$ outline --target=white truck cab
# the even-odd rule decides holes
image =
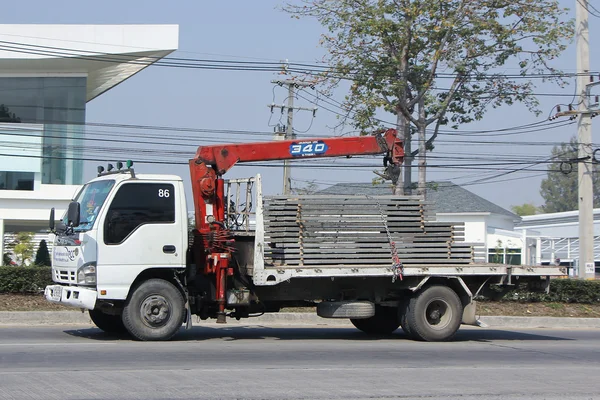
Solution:
[[[131,169],[101,176],[84,185],[74,200],[79,206],[80,222],[73,227],[69,227],[66,214],[57,230],[52,258],[52,279],[58,284],[49,286],[45,289],[45,296],[49,300],[92,311],[100,301],[125,300],[136,279],[144,270],[166,268],[185,269],[188,244],[187,210],[184,187],[181,177],[170,175],[136,175]]]

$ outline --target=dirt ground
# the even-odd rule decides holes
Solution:
[[[49,311],[72,310],[72,308],[54,304],[47,301],[43,295],[0,294],[0,311]]]
[[[569,317],[600,318],[600,304],[576,304],[554,303],[529,303],[507,302],[478,302],[478,314],[484,316],[538,316]],[[0,294],[0,311],[50,311],[73,310],[72,308],[53,304],[49,302],[41,295]],[[311,309],[288,309],[284,311],[314,311]]]
[[[586,304],[564,303],[529,303],[507,302],[478,302],[478,314],[484,316],[538,316],[561,317],[599,318],[600,318],[600,304]]]

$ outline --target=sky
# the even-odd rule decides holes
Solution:
[[[179,49],[170,57],[224,59],[242,61],[289,61],[315,63],[326,53],[318,44],[323,28],[314,20],[293,18],[279,9],[283,2],[272,0],[250,1],[234,0],[226,2],[190,1],[167,2],[151,0],[106,1],[98,2],[62,1],[47,2],[22,0],[2,9],[1,23],[32,24],[179,24]],[[267,104],[285,102],[287,90],[270,82],[278,76],[270,72],[228,71],[170,68],[151,66],[87,104],[86,121],[90,122],[203,129],[272,132],[281,115],[277,110],[272,114]],[[539,192],[541,180],[545,177],[544,166],[523,165],[524,171],[503,175],[508,171],[484,165],[493,157],[531,161],[549,157],[554,144],[568,141],[576,132],[576,124],[538,131],[531,130],[484,133],[468,133],[464,131],[493,131],[537,122],[546,119],[556,104],[570,102],[576,86],[573,79],[572,84],[563,89],[553,85],[543,85],[538,88],[541,116],[532,115],[522,103],[489,111],[480,122],[460,126],[461,135],[439,135],[433,155],[453,158],[460,165],[451,169],[443,159],[431,160],[427,180],[450,180],[505,208],[525,203],[544,204]],[[381,161],[374,158],[366,160],[323,159],[317,163],[332,168],[318,169],[302,167],[293,169],[294,188],[313,182],[323,187],[340,182],[370,182]],[[141,131],[149,136],[139,146],[151,150],[151,157],[160,158],[161,149],[148,143],[155,137],[180,139],[181,163],[194,156],[196,147],[205,144],[267,140],[269,135],[256,136],[218,133],[183,133],[179,130],[155,131],[148,129]],[[316,92],[309,90],[295,100],[297,106],[318,108],[314,118],[312,113],[299,111],[294,118],[294,126],[300,137],[326,137],[334,134],[332,128],[338,124],[335,107],[316,99]],[[282,168],[237,165],[226,175],[231,178],[246,177],[261,173],[266,194],[276,194],[282,191]],[[157,165],[143,164],[136,167],[137,173],[160,173],[181,175],[188,182],[189,173],[186,166],[165,164]],[[576,67],[574,41],[553,66],[566,72],[574,72]],[[84,179],[89,180],[95,176],[97,162],[85,162]],[[594,38],[600,24],[600,19],[590,15],[590,37]],[[106,135],[127,136],[131,131],[105,129]],[[598,55],[593,52],[593,42],[590,60],[591,71],[598,65]],[[331,97],[340,102],[346,94],[342,86]],[[572,9],[571,15],[574,19],[575,0],[563,0],[561,4]],[[105,155],[108,160],[124,159],[122,154],[112,154],[108,148]],[[347,166],[359,162],[370,167],[358,169]],[[395,121],[393,115],[381,115],[387,121]],[[103,134],[98,129],[90,135]],[[415,168],[412,180],[418,179]]]

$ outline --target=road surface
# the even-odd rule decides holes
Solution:
[[[422,343],[405,339],[401,330],[390,336],[370,338],[349,327],[306,327],[220,326],[210,323],[179,334],[174,341],[157,343],[135,342],[124,336],[111,336],[91,327],[48,326],[28,327],[0,326],[0,399],[340,399],[503,399],[510,398],[533,399],[600,399],[600,330],[535,330],[505,331],[463,327],[453,343]]]

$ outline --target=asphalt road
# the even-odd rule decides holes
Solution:
[[[453,343],[424,343],[406,340],[401,332],[385,337],[368,338],[352,328],[232,326],[218,326],[211,324],[181,332],[172,342],[146,343],[105,334],[95,328],[62,326],[0,327],[0,399],[347,399],[562,399],[600,399],[600,330],[535,330],[505,331],[463,327]]]

